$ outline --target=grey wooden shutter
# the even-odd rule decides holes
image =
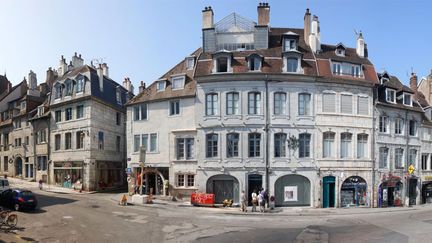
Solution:
[[[368,97],[358,97],[358,114],[363,115],[369,115],[369,111],[368,107],[369,99]]]
[[[341,113],[352,114],[352,95],[341,95]]]
[[[334,94],[328,93],[324,93],[323,96],[323,104],[322,111],[325,112],[335,112],[335,108],[336,104],[335,99],[336,95]]]

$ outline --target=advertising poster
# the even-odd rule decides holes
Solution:
[[[294,201],[298,201],[297,198],[297,186],[285,186],[284,189],[284,201],[287,202]]]

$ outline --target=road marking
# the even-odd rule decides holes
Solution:
[[[64,219],[73,219],[73,217],[71,216],[63,216]]]

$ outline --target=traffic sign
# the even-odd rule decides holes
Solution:
[[[414,166],[411,164],[408,169],[409,174],[413,174],[415,170]]]

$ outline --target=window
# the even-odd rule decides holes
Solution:
[[[98,147],[100,150],[104,150],[104,133],[101,131],[99,131],[98,134]]]
[[[379,119],[379,132],[383,133],[387,133],[388,129],[387,130],[388,126],[388,117],[386,116],[380,116]]]
[[[260,114],[261,102],[261,93],[257,92],[252,92],[248,94],[248,114],[253,115],[258,115]]]
[[[311,100],[311,95],[307,93],[301,93],[299,94],[299,98],[298,111],[300,116],[311,115],[311,108],[310,104]]]
[[[274,157],[278,158],[281,157],[286,157],[287,138],[287,134],[283,133],[276,133],[274,136]]]
[[[398,169],[403,169],[404,167],[403,162],[403,158],[404,150],[401,148],[396,148],[395,151],[395,168]]]
[[[257,133],[250,133],[248,137],[249,137],[249,157],[260,157],[260,150],[261,134]]]
[[[220,72],[228,72],[228,58],[226,57],[220,57],[216,59],[216,63],[217,67],[216,71],[219,73]]]
[[[66,108],[65,111],[65,121],[71,120],[72,118],[72,108]]]
[[[71,96],[72,94],[73,88],[73,84],[72,80],[67,80],[65,83],[65,96]]]
[[[60,83],[57,83],[55,86],[55,99],[60,99],[62,96],[62,87]]]
[[[392,103],[396,103],[396,91],[391,89],[386,89],[386,101]]]
[[[284,39],[284,51],[296,50],[297,49],[296,40],[292,39]]]
[[[142,134],[141,137],[141,146],[143,146],[146,150],[147,152],[148,147],[149,149],[148,144],[148,134]]]
[[[369,115],[369,99],[368,97],[360,96],[358,98],[358,102],[357,109],[358,107],[357,113],[360,115]]]
[[[360,74],[360,66],[356,65],[353,65],[351,68],[351,75],[354,77],[358,77],[362,76]]]
[[[42,116],[44,113],[44,108],[46,107],[42,106],[39,106],[37,111],[37,115],[40,116]]]
[[[141,120],[147,120],[147,104],[140,104],[142,105],[135,106],[133,110],[134,114],[133,115],[134,117],[134,121]]]
[[[156,152],[157,150],[157,135],[156,133],[152,133],[151,135],[150,133],[150,150],[148,151],[152,152]]]
[[[353,113],[352,108],[352,95],[346,95],[342,94],[341,97],[341,113],[347,114],[351,114]]]
[[[178,100],[174,100],[176,101],[169,101],[170,111],[170,116],[179,115],[180,113],[180,101]]]
[[[83,131],[80,131],[76,132],[76,149],[80,149],[84,148],[84,137],[85,135]]]
[[[72,147],[72,138],[71,133],[65,133],[65,150],[71,149]]]
[[[429,154],[422,154],[421,161],[421,169],[424,170],[428,170],[427,165],[428,164],[427,161],[428,163]]]
[[[62,118],[61,120],[62,111],[61,110],[57,110],[56,112],[55,110],[55,121],[57,122],[61,122]]]
[[[9,134],[7,133],[6,132],[3,136],[3,140],[4,150],[7,151],[9,150],[9,144],[10,146],[9,141]]]
[[[341,46],[339,47],[337,47],[336,51],[336,55],[341,56],[345,56],[345,49]]]
[[[366,134],[358,134],[357,137],[357,158],[367,158],[368,156],[368,149],[367,151],[368,145],[367,147],[368,141],[368,135]]]
[[[140,148],[140,135],[134,135],[134,152],[138,152]]]
[[[193,187],[194,185],[194,179],[195,175],[189,174],[187,176],[187,186],[189,187]]]
[[[239,93],[237,92],[231,92],[226,94],[226,114],[229,115],[238,115],[239,113]]]
[[[184,88],[185,76],[182,76],[178,77],[173,77],[172,80],[172,90],[177,90],[182,89]]]
[[[184,187],[184,181],[185,175],[181,174],[178,174],[177,177],[177,186],[182,187]]]
[[[337,74],[340,75],[341,73],[341,64],[339,63],[333,63],[333,74]]]
[[[227,157],[229,158],[234,157],[238,157],[239,155],[239,134],[237,133],[228,133],[227,136]]]
[[[40,144],[46,142],[46,130],[44,129],[41,130],[36,133],[37,138],[36,136],[37,145],[38,144]]]
[[[261,58],[260,58],[256,56],[254,57],[249,58],[249,70],[252,71],[260,71],[261,67]]]
[[[188,70],[192,70],[194,67],[195,58],[193,57],[188,57],[186,60],[187,71]]]
[[[288,58],[287,59],[287,72],[294,72],[294,73],[298,71],[298,58],[290,57]]]
[[[387,168],[388,166],[388,148],[382,147],[380,147],[379,150],[379,168]]]
[[[29,145],[29,136],[26,136],[25,139],[25,144],[23,145]]]
[[[277,115],[285,115],[286,113],[286,102],[287,100],[286,93],[282,92],[278,92],[274,93],[274,114]]]
[[[18,129],[16,128],[21,128],[21,122],[22,124],[21,119],[22,118],[17,118],[14,123],[15,123],[15,128]]]
[[[412,95],[410,94],[404,94],[403,97],[403,101],[404,105],[408,106],[412,106]]]
[[[167,81],[158,81],[156,84],[156,89],[158,92],[163,91],[165,90],[166,82]]]
[[[40,171],[46,171],[47,169],[47,157],[45,156],[37,156],[37,169]]]
[[[323,133],[323,157],[325,158],[329,158],[334,157],[334,151],[335,137],[335,133],[333,132],[327,132]]]
[[[409,123],[409,135],[412,136],[416,136],[417,134],[417,122],[414,120],[410,120]]]
[[[177,160],[184,160],[193,159],[194,157],[194,152],[193,148],[194,144],[194,139],[192,138],[177,138]]]
[[[57,151],[61,149],[61,136],[60,134],[56,134],[55,137],[55,150]]]
[[[3,170],[4,172],[8,172],[8,164],[9,160],[8,162],[8,156],[4,156]]]
[[[324,93],[323,96],[323,100],[322,111],[325,112],[329,112],[333,113],[336,112],[336,94],[332,93]]]
[[[299,135],[299,157],[302,158],[310,157],[310,150],[311,134],[305,133],[303,133]]]
[[[409,165],[416,165],[416,158],[417,150],[413,149],[411,149],[409,150],[409,154],[408,161]]]
[[[351,158],[351,150],[352,134],[350,133],[342,133],[341,136],[341,158]]]
[[[121,150],[121,137],[120,136],[116,136],[116,152],[120,152]]]
[[[218,135],[213,133],[214,134],[207,134],[206,137],[206,157],[208,158],[217,157],[218,155]]]
[[[80,93],[83,92],[84,88],[84,78],[85,77],[81,76],[77,78],[76,81],[77,82],[76,87],[76,93]]]
[[[395,134],[399,135],[403,134],[404,126],[404,119],[400,118],[396,118],[395,121]]]
[[[218,113],[218,94],[212,93],[206,95],[206,115],[217,115]]]
[[[120,126],[121,124],[121,113],[117,112],[116,113],[116,125]]]
[[[84,117],[84,106],[82,105],[78,105],[76,108],[76,118],[79,119]]]
[[[22,145],[22,139],[20,138],[15,138],[15,147],[21,147]]]
[[[118,105],[122,105],[122,101],[121,92],[119,87],[117,87],[116,94],[116,100]]]

